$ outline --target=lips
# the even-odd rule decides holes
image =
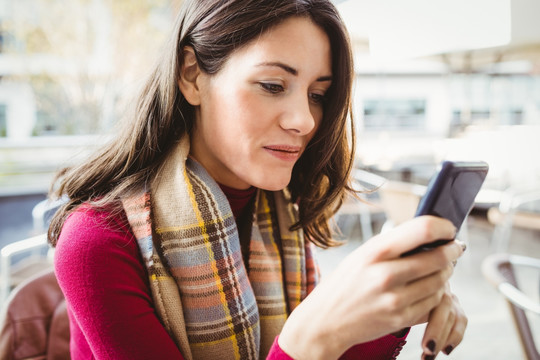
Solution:
[[[282,160],[289,161],[296,161],[299,157],[301,153],[301,147],[297,146],[285,145],[270,145],[263,148],[272,155]]]
[[[265,146],[265,150],[266,149],[274,151],[279,151],[289,153],[299,153],[301,149],[302,148],[298,146],[282,145],[273,145],[269,146]]]

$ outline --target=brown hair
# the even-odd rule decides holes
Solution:
[[[186,46],[193,47],[200,67],[205,73],[216,74],[234,51],[292,16],[308,17],[328,34],[332,50],[332,84],[327,93],[322,123],[307,149],[294,167],[289,188],[299,207],[300,218],[296,228],[303,228],[307,238],[319,246],[331,246],[335,244],[332,240],[328,220],[341,204],[345,191],[349,189],[348,180],[353,162],[354,144],[354,128],[352,124],[351,93],[353,74],[352,56],[348,35],[336,9],[329,0],[185,0],[179,13],[173,34],[158,63],[147,81],[126,126],[116,139],[84,163],[59,173],[57,187],[52,196],[67,196],[70,200],[55,214],[48,232],[50,242],[55,245],[67,216],[83,203],[90,203],[99,208],[108,205],[120,210],[118,198],[140,190],[154,178],[169,151],[183,134],[190,133],[195,119],[193,107],[185,100],[177,85],[182,63],[182,49]],[[350,137],[347,136],[347,123],[350,119]]]

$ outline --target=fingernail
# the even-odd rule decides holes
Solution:
[[[453,350],[454,349],[452,345],[448,345],[444,350],[444,353],[447,355],[449,355]]]
[[[426,345],[429,350],[433,353],[435,351],[436,345],[435,341],[433,340],[429,340],[431,341],[428,341],[427,345]]]
[[[464,252],[467,248],[467,245],[462,241],[456,239],[455,241],[462,247],[462,251]]]
[[[433,360],[435,359],[435,355],[424,355],[423,360]]]

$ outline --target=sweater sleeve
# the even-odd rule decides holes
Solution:
[[[397,359],[397,358],[406,342],[406,338],[408,334],[407,330],[405,334],[401,337],[397,337],[393,335],[387,335],[369,342],[355,345],[345,352],[340,358],[340,360],[357,360],[361,359],[380,360],[384,360]]]
[[[397,337],[393,335],[388,335],[372,341],[355,345],[345,352],[338,360],[359,360],[363,359],[378,360],[387,360],[396,359],[406,342],[406,338],[409,332],[408,329],[402,337]],[[295,360],[279,347],[278,340],[279,337],[276,337],[267,357],[267,360]]]
[[[160,322],[154,311],[146,272],[134,237],[122,219],[111,220],[107,213],[99,212],[87,208],[78,210],[67,219],[60,235],[55,253],[55,271],[61,288],[65,295],[70,317],[70,348],[72,359],[115,359],[119,360],[150,359],[183,359],[177,347]]]

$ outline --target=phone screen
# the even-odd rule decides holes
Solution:
[[[488,164],[481,162],[454,162],[446,161],[442,163],[438,172],[431,180],[428,186],[426,193],[420,201],[415,216],[428,215],[432,215],[444,218],[450,220],[458,230],[474,205],[474,201],[483,184],[488,171]]]
[[[475,199],[483,184],[488,172],[488,165],[484,162],[456,162],[446,161],[441,164],[436,175],[432,177],[428,185],[426,193],[420,200],[415,216],[430,215],[441,217],[450,220],[458,230],[473,207]],[[405,256],[441,245],[452,240],[440,240],[420,247],[402,255]]]

